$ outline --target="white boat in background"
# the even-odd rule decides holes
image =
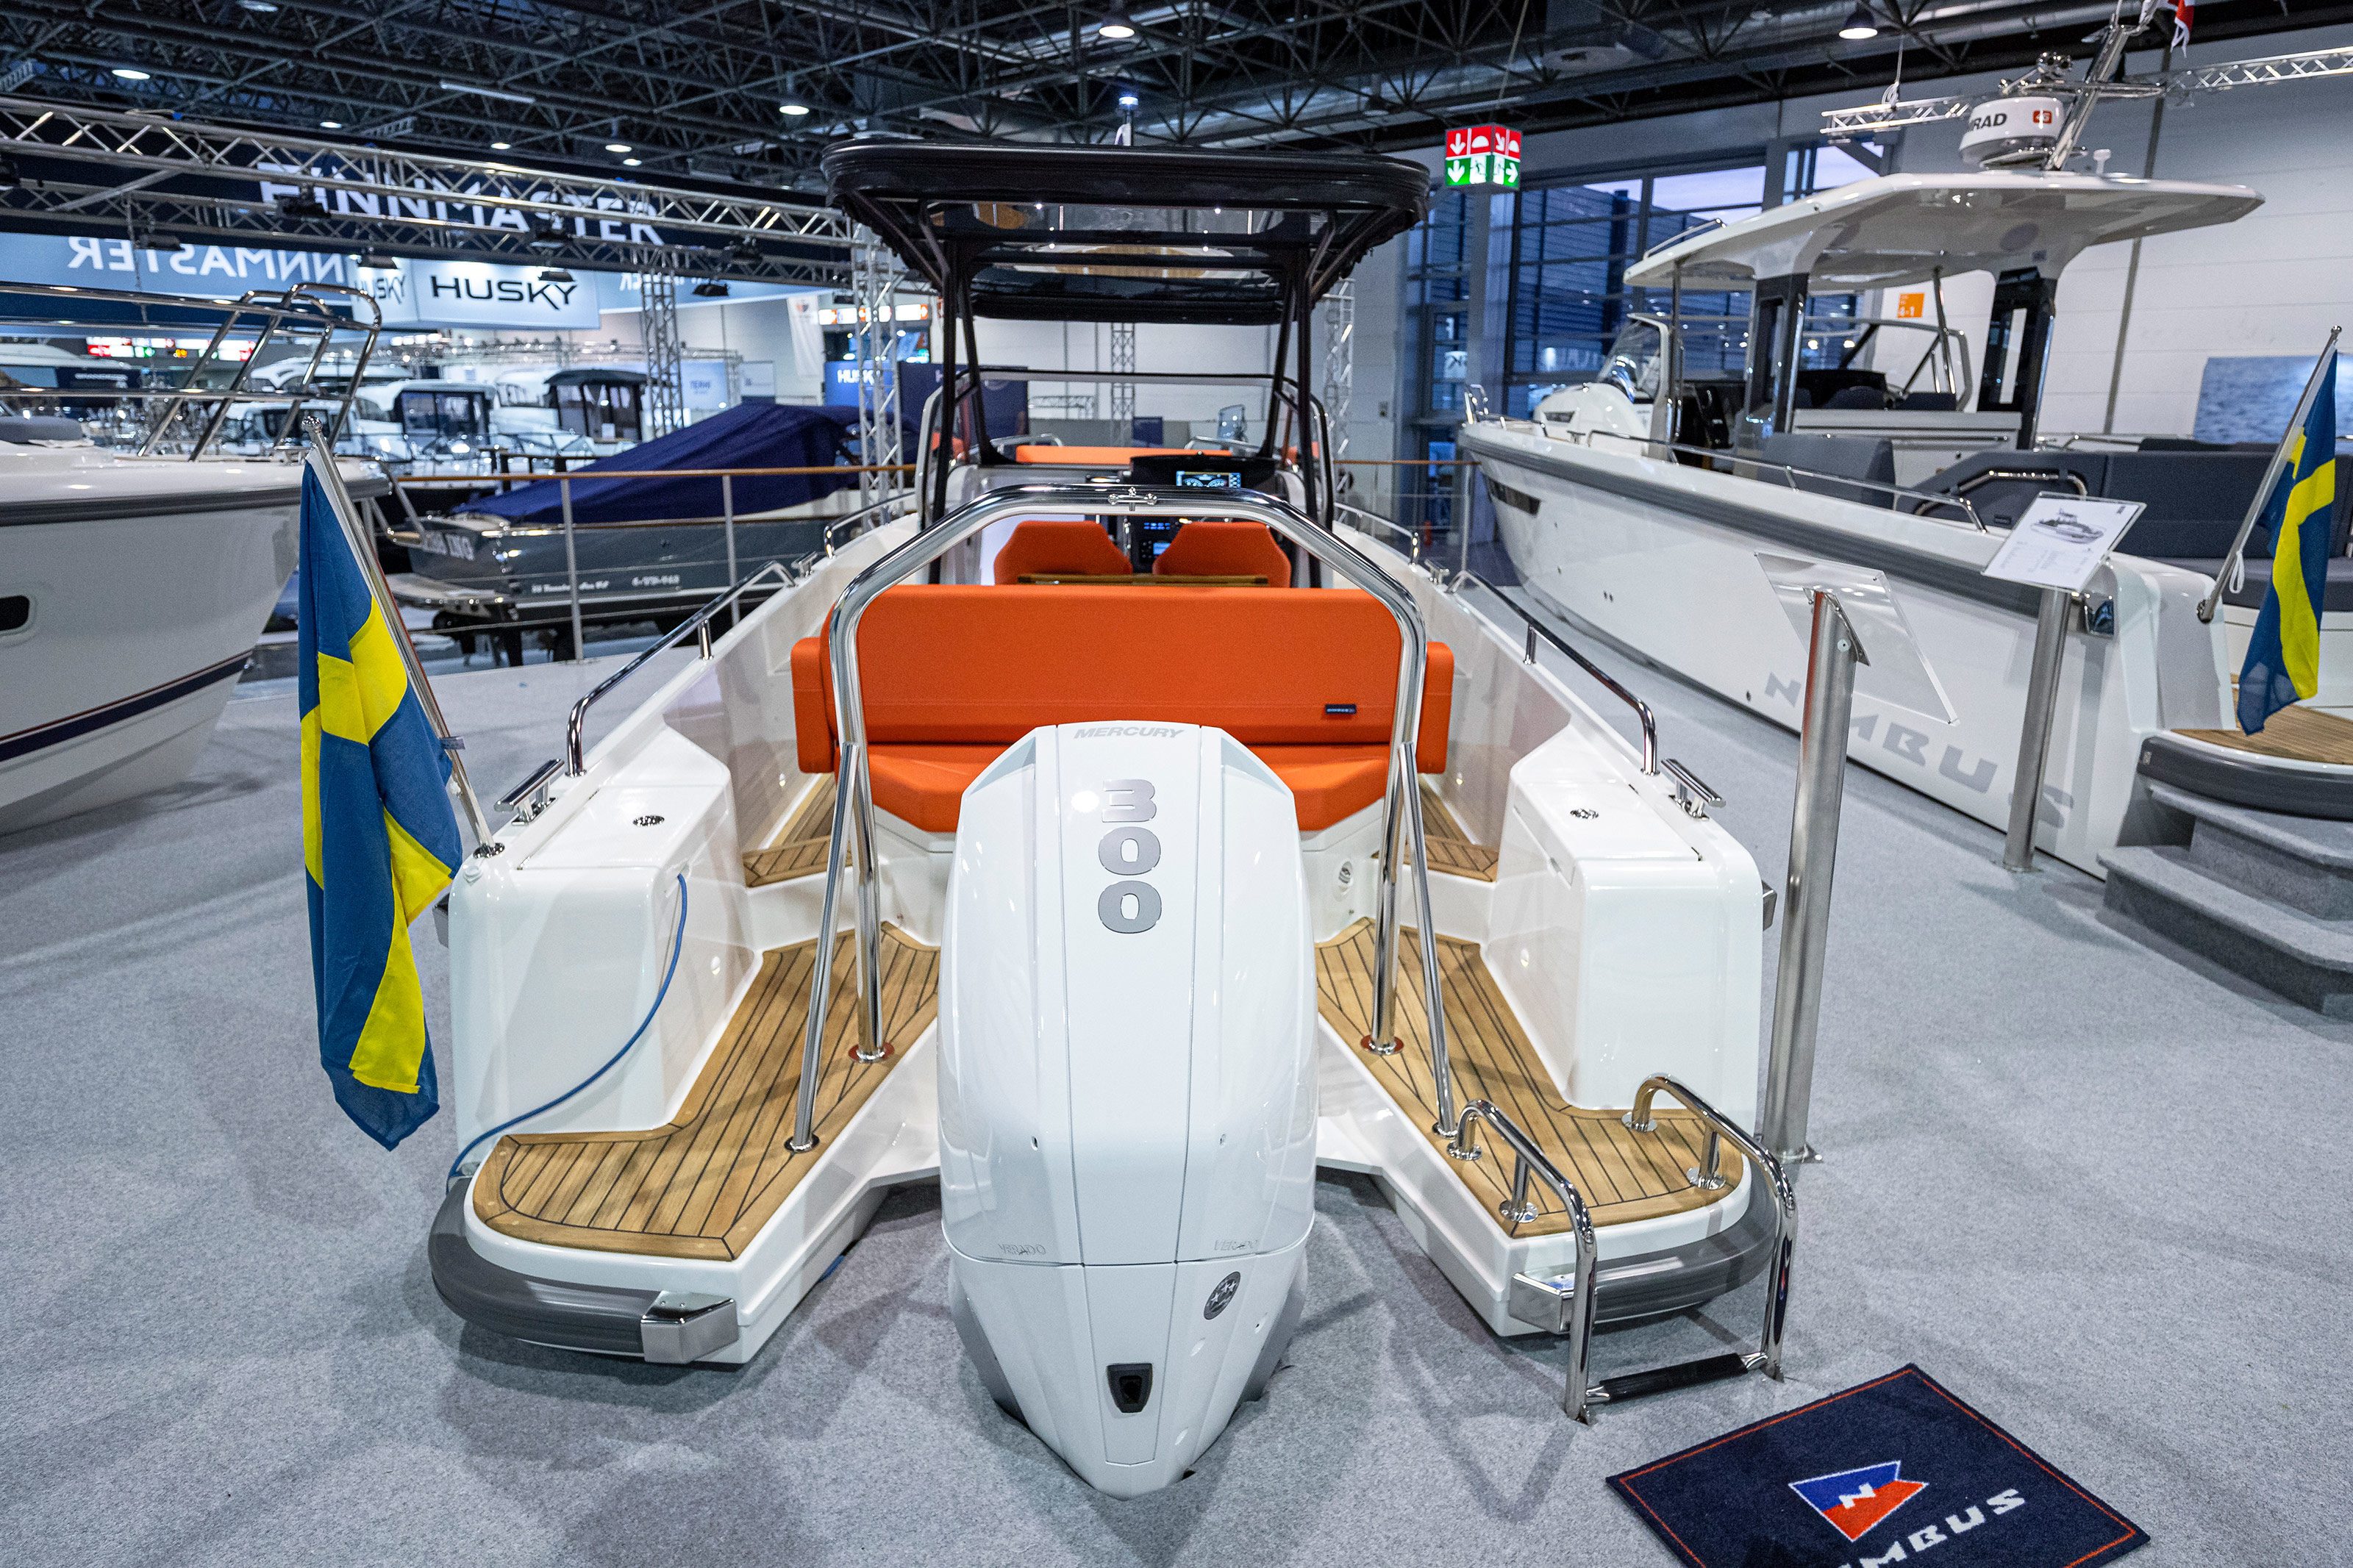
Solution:
[[[140,395],[162,401],[162,412],[147,421],[149,448],[192,429],[185,451],[133,455],[98,447],[72,419],[0,415],[0,833],[16,831],[170,786],[185,777],[203,749],[296,562],[302,467],[293,440],[276,456],[237,458],[206,455],[234,404],[252,400],[243,368],[217,388],[205,378],[231,327],[248,321],[265,343],[274,335],[316,338],[321,352],[341,332],[375,339],[372,300],[359,323],[330,308],[366,297],[328,285],[305,284],[235,301],[167,300],[171,305],[225,313],[210,349],[176,388],[145,387]],[[268,400],[289,408],[288,425],[307,406],[341,423],[349,396],[305,386]],[[354,462],[340,470],[355,497],[368,500],[390,492],[382,476]],[[84,289],[63,291],[73,300],[156,300]],[[8,284],[10,294],[57,295],[43,285]]]
[[[2008,821],[2040,591],[1981,574],[2019,512],[2043,490],[2144,501],[2147,507],[2095,579],[2068,635],[2037,830],[2038,847],[2096,876],[2133,811],[2143,742],[2168,731],[2220,729],[2227,708],[2230,626],[2196,614],[2258,488],[2267,455],[2168,440],[2084,442],[2035,431],[2043,358],[2058,272],[2088,246],[2233,221],[2263,200],[2244,187],[2000,168],[1973,174],[1883,175],[1678,239],[1628,269],[1627,282],[1680,300],[1685,288],[1752,293],[1746,374],[1710,380],[1685,374],[1675,325],[1649,318],[1622,335],[1607,379],[1553,393],[1525,420],[1474,418],[1460,438],[1484,472],[1501,541],[1529,589],[1573,616],[1716,693],[1792,727],[1800,714],[1806,653],[1757,557],[1766,552],[1883,572],[1952,710],[1947,722],[1857,693],[1849,757],[1991,825]],[[1941,393],[1909,395],[1873,370],[1804,368],[1799,347],[1807,294],[1920,286],[1944,338],[1944,279],[1975,270],[1999,278],[1980,374]]]
[[[14,831],[172,785],[184,778],[205,744],[296,561],[301,465],[283,459],[212,460],[128,457],[57,437],[67,421],[0,420],[0,832]],[[352,465],[346,479],[359,496],[385,493],[384,480]],[[38,426],[54,438],[16,439],[15,425]]]

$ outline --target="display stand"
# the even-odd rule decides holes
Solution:
[[[1852,702],[1860,667],[1872,671],[1867,689],[1872,698],[1950,722],[1954,715],[1934,674],[1923,658],[1883,574],[1846,565],[1758,552],[1760,565],[1810,650],[1771,1036],[1760,1127],[1762,1142],[1787,1165],[1820,1159],[1807,1140],[1822,979]]]

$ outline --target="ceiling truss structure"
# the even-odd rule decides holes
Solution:
[[[1205,145],[1429,146],[1444,124],[1493,115],[1528,132],[1887,83],[1898,68],[1907,82],[2026,66],[2045,50],[2083,56],[2108,0],[1871,0],[1883,31],[1861,42],[1838,37],[1855,0],[1174,0],[1124,8],[1135,36],[1117,42],[1098,33],[1109,0],[13,0],[0,11],[0,81],[43,100],[316,133],[327,121],[353,138],[482,157],[500,141],[530,163],[618,176],[624,155],[663,182],[701,178],[813,194],[817,153],[856,131],[1088,142],[1112,140],[1134,95],[1136,141]],[[2200,42],[2353,19],[2353,3],[2203,0],[2197,17]]]
[[[117,226],[136,245],[153,245],[157,237],[522,262],[776,282],[834,282],[847,279],[851,226],[839,215],[803,200],[780,200],[759,193],[541,171],[501,161],[456,158],[122,113],[72,109],[0,96],[0,149],[13,163],[13,188],[0,190],[0,221],[17,228],[74,233]]]

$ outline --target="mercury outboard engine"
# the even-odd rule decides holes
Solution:
[[[1223,1430],[1238,1403],[1262,1391],[1299,1320],[1314,1198],[1315,1084],[1313,949],[1296,816],[1290,791],[1268,767],[1219,730],[1168,723],[1100,722],[1037,729],[975,780],[961,807],[944,940],[939,1083],[943,1220],[951,1252],[951,1310],[967,1352],[994,1397],[1098,1489],[1131,1497],[1171,1484]]]

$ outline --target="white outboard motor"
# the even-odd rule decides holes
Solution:
[[[1313,948],[1294,803],[1279,777],[1222,731],[1174,723],[1096,722],[1036,730],[978,777],[963,798],[944,941],[938,1090],[944,1226],[951,1251],[951,1309],[966,1350],[994,1397],[1098,1489],[1132,1497],[1175,1482],[1272,1373],[1299,1317],[1314,1199],[1315,1090]]]

